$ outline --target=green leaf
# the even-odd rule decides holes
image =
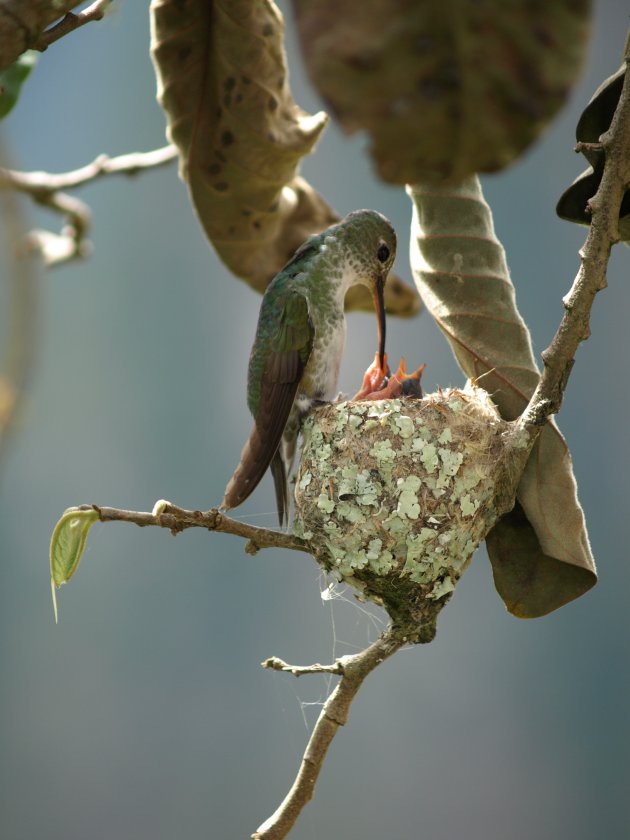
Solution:
[[[21,87],[23,83],[30,74],[37,61],[38,53],[33,50],[29,50],[21,55],[15,62],[4,70],[0,72],[0,119],[3,119],[14,107],[19,97]]]
[[[83,553],[90,528],[99,517],[98,512],[92,508],[84,509],[72,507],[66,510],[56,525],[51,538],[50,549],[50,561],[51,579],[55,620],[57,620],[57,609],[54,589],[69,581],[77,569]]]

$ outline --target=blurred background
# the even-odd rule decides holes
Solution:
[[[94,526],[79,573],[59,594],[60,624],[53,623],[47,557],[50,530],[66,506],[92,502],[149,511],[158,497],[195,509],[217,505],[251,426],[245,403],[245,373],[261,298],[227,273],[209,248],[173,166],[132,179],[107,178],[77,193],[93,208],[93,257],[40,275],[34,370],[24,407],[0,468],[0,836],[12,840],[245,838],[274,810],[294,778],[311,723],[329,689],[326,678],[295,679],[261,670],[259,662],[272,654],[303,665],[351,652],[377,636],[382,615],[364,612],[351,595],[322,599],[327,583],[308,556],[267,550],[251,558],[238,538],[192,531],[179,536],[115,523]],[[613,251],[607,290],[596,299],[590,340],[580,348],[559,422],[571,449],[601,582],[586,596],[545,618],[524,622],[508,615],[494,590],[485,550],[480,550],[439,621],[436,641],[402,652],[370,677],[330,752],[314,798],[291,836],[296,840],[407,837],[480,840],[587,840],[628,836],[630,652],[628,525],[630,490],[627,376],[630,253],[620,245]],[[65,38],[42,55],[16,109],[3,124],[3,143],[15,168],[66,171],[106,154],[152,149],[164,143],[165,120],[155,100],[147,3],[122,2],[103,20]],[[619,66],[628,22],[627,2],[603,0],[595,4],[593,33],[583,74],[566,107],[534,149],[502,175],[482,179],[538,355],[549,342],[562,314],[561,299],[573,281],[586,231],[555,218],[556,199],[585,165],[572,151],[576,119],[597,86]],[[409,202],[403,191],[376,182],[361,138],[346,138],[332,124],[302,172],[340,213],[371,206],[391,217],[400,237],[397,271],[408,280]],[[412,321],[389,321],[388,352],[415,365],[426,361],[425,389],[463,383],[445,340],[425,313]],[[374,349],[374,315],[352,314],[340,387],[355,390]],[[293,92],[298,104],[312,112],[323,107],[302,69],[288,5],[285,1]],[[254,524],[276,526],[271,481],[268,477],[237,515]],[[57,219],[23,202],[30,225],[55,227]]]

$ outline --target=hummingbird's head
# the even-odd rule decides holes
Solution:
[[[394,263],[396,252],[396,233],[391,223],[384,215],[372,210],[356,210],[347,215],[339,224],[349,247],[350,261],[355,273],[355,281],[368,287],[373,295],[378,323],[378,357],[380,366],[384,373],[386,325],[384,299],[384,287],[388,274]]]

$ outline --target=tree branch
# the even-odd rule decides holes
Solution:
[[[378,640],[358,654],[340,658],[331,666],[292,667],[274,657],[263,663],[263,667],[286,671],[298,676],[302,674],[319,672],[341,674],[341,679],[325,703],[306,747],[298,773],[291,789],[284,800],[272,816],[262,824],[252,836],[253,840],[281,840],[288,835],[304,807],[312,797],[316,783],[329,747],[339,728],[347,722],[350,706],[365,679],[374,669],[404,646],[408,640],[394,627],[390,627]]]
[[[351,703],[369,673],[410,641],[403,628],[393,625],[379,639],[358,654],[342,657],[329,665],[292,666],[277,657],[271,657],[262,663],[263,668],[291,673],[295,676],[319,673],[339,675],[341,679],[325,703],[307,744],[296,779],[284,800],[275,812],[252,836],[256,840],[281,840],[287,836],[307,802],[311,799],[329,747],[339,728],[347,722]],[[230,518],[214,507],[206,512],[186,510],[160,499],[150,513],[90,505],[80,506],[79,510],[96,511],[101,522],[114,521],[128,522],[140,526],[155,526],[169,529],[174,535],[193,526],[235,535],[248,539],[246,553],[255,554],[260,548],[273,547],[292,549],[312,553],[309,542],[293,535],[249,525]]]
[[[127,154],[112,158],[102,154],[88,165],[66,173],[54,174],[40,171],[24,172],[0,168],[0,190],[10,189],[27,194],[36,202],[63,216],[66,222],[60,234],[37,230],[31,232],[27,239],[28,250],[39,252],[48,267],[88,255],[91,246],[86,238],[92,221],[88,205],[64,191],[77,188],[105,176],[119,174],[132,176],[144,170],[164,165],[177,158],[177,149],[171,145],[147,152]]]
[[[113,0],[96,0],[89,7],[77,13],[68,12],[59,22],[43,32],[33,45],[33,48],[41,52],[45,51],[50,45],[66,35],[89,22],[101,20],[104,16],[108,6],[110,6]]]
[[[255,554],[259,549],[275,547],[311,553],[308,542],[288,533],[253,526],[227,516],[214,507],[206,512],[186,510],[161,499],[154,507],[153,512],[141,512],[94,505],[82,505],[78,509],[97,511],[100,522],[119,521],[135,524],[141,527],[154,526],[165,528],[175,535],[187,529],[196,527],[218,532],[227,533],[247,539],[246,553]]]
[[[177,157],[177,150],[172,144],[146,152],[130,153],[111,158],[103,154],[90,163],[73,171],[57,174],[39,171],[22,172],[0,168],[0,187],[16,189],[31,195],[38,200],[42,196],[63,190],[73,189],[107,175],[118,174],[132,176],[145,169],[160,166],[168,163]]]
[[[558,329],[550,345],[542,354],[544,368],[537,387],[526,409],[520,419],[520,423],[533,432],[545,423],[549,416],[559,411],[578,345],[590,336],[590,314],[596,294],[607,286],[606,271],[612,245],[620,240],[618,227],[620,206],[625,192],[630,186],[630,71],[628,67],[630,56],[630,35],[625,48],[626,73],[620,99],[609,129],[600,139],[605,155],[605,164],[601,181],[596,194],[588,203],[592,218],[586,242],[580,252],[581,266],[570,291],[563,299],[565,311]]]
[[[7,68],[26,50],[30,48],[44,30],[72,9],[80,4],[79,0],[1,0],[0,5],[0,70]]]

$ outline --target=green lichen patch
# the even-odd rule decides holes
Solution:
[[[330,573],[361,590],[363,595],[383,603],[394,620],[416,628],[415,636],[426,641],[428,625],[434,626],[436,614],[447,601],[476,548],[500,514],[496,502],[505,473],[504,440],[509,424],[502,420],[485,392],[470,386],[466,391],[452,389],[418,399],[331,404],[314,410],[304,423],[302,456],[296,483],[296,533],[309,535],[316,558]]]
[[[406,415],[399,415],[394,418],[396,425],[398,428],[398,434],[403,438],[410,438],[414,433],[414,426],[413,419]]]

